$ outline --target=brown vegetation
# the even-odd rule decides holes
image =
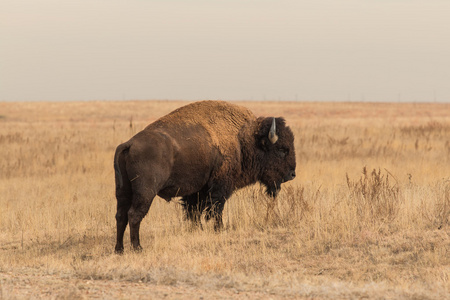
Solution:
[[[186,102],[137,101],[130,102],[16,103],[0,103],[0,235],[0,298],[31,297],[66,298],[100,297],[111,298],[184,297],[225,298],[240,297],[389,298],[424,298],[443,299],[449,295],[450,239],[450,104],[281,103],[267,102],[242,102],[258,116],[284,116],[294,132],[297,155],[297,178],[285,184],[276,201],[266,197],[259,185],[240,190],[226,203],[224,214],[225,231],[216,234],[208,225],[202,230],[194,229],[184,222],[180,204],[156,199],[141,226],[144,252],[113,255],[115,232],[115,210],[113,156],[115,147],[154,120]]]

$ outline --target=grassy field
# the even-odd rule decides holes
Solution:
[[[156,119],[187,102],[167,101],[126,102],[0,103],[0,299],[33,298],[63,299],[104,298],[264,298],[347,298],[448,299],[450,268],[450,104],[386,104],[241,102],[257,115],[284,116],[294,132],[297,158],[297,178],[285,185],[275,202],[264,195],[259,184],[237,191],[224,208],[224,232],[215,233],[207,223],[203,230],[194,230],[184,221],[180,203],[156,199],[141,226],[142,253],[131,252],[127,229],[124,256],[114,255],[115,235],[115,207],[113,158],[115,147]]]

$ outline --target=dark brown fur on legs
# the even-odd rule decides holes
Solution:
[[[140,244],[139,231],[141,222],[147,213],[150,207],[154,197],[150,194],[145,197],[138,194],[133,195],[133,202],[131,207],[128,212],[128,216],[130,228],[130,238],[133,250],[138,251],[143,250]]]
[[[207,207],[205,211],[206,211],[205,220],[208,221],[213,218],[214,218],[214,229],[215,231],[219,231],[223,229],[222,213],[224,208],[225,200],[221,200],[223,201],[218,201],[211,203],[211,205]]]
[[[117,242],[115,248],[115,252],[119,254],[123,253],[124,248],[123,245],[123,239],[125,230],[128,223],[128,212],[131,206],[131,202],[125,201],[121,200],[123,201],[118,201],[117,213],[116,213],[117,235]]]
[[[184,209],[186,218],[187,220],[191,221],[194,226],[201,226],[201,216],[206,206],[206,194],[199,192],[194,194],[182,197],[181,203]]]
[[[124,153],[128,152],[128,147],[117,147],[116,155],[114,165],[116,172],[115,171],[116,181],[116,187],[117,209],[116,215],[117,235],[117,240],[115,248],[115,252],[119,254],[123,254],[124,248],[123,241],[124,233],[128,224],[128,212],[131,206],[132,200],[132,194],[131,185],[128,180],[123,181],[127,176],[125,168],[125,162],[123,158]],[[120,172],[121,169],[123,173]]]

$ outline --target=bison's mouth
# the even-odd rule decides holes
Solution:
[[[296,175],[295,172],[295,170],[292,170],[282,178],[280,182],[274,182],[271,184],[266,184],[267,189],[266,190],[267,195],[271,196],[272,197],[276,197],[281,189],[281,184],[289,181],[294,179]]]
[[[266,187],[266,193],[267,195],[272,197],[276,197],[281,189],[281,184],[289,181],[294,179],[296,175],[295,173],[295,169],[293,169],[287,173],[284,177],[276,177],[279,179],[275,180],[272,179],[261,181]]]

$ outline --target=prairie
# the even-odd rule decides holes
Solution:
[[[450,267],[450,104],[429,103],[312,103],[290,102],[237,102],[249,108],[258,116],[284,116],[294,133],[297,161],[297,178],[284,185],[276,200],[267,198],[258,184],[238,191],[226,202],[224,214],[225,230],[217,234],[207,223],[202,229],[194,229],[184,220],[181,207],[175,198],[171,203],[157,197],[141,226],[141,242],[144,249],[140,254],[131,251],[127,228],[124,255],[115,255],[115,194],[113,160],[115,147],[158,118],[187,102],[179,101],[94,101],[90,102],[70,102],[0,103],[0,299],[38,298],[170,298],[341,298],[448,299]]]

